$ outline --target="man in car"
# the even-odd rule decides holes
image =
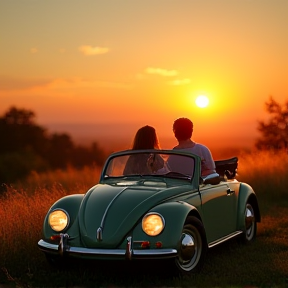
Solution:
[[[191,120],[183,117],[184,118],[179,118],[174,121],[173,126],[173,130],[175,137],[179,144],[172,149],[178,149],[190,152],[197,155],[201,157],[201,175],[206,176],[216,172],[215,162],[214,161],[211,153],[209,149],[205,145],[198,143],[194,142],[191,138],[193,133],[193,124]],[[168,166],[170,166],[170,169],[174,171],[179,170],[177,171],[183,174],[189,174],[189,171],[191,171],[191,163],[184,163],[174,157],[170,157],[168,160]],[[186,171],[188,173],[182,173]]]

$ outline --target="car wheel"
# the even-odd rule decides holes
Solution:
[[[178,254],[176,260],[176,265],[182,274],[197,272],[202,268],[206,254],[207,250],[207,244],[206,240],[205,231],[202,222],[197,218],[193,216],[189,216],[182,230],[182,234],[181,236],[178,250]]]
[[[255,217],[255,212],[253,207],[249,202],[246,204],[245,215],[245,229],[243,237],[244,242],[247,243],[252,241],[255,239],[257,231],[257,223]]]

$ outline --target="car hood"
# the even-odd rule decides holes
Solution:
[[[184,191],[187,191],[187,187],[178,188],[173,187],[169,188],[160,187],[128,186],[117,186],[105,184],[98,184],[89,190],[86,194],[81,204],[79,216],[79,226],[83,244],[88,247],[95,247],[116,248],[123,240],[127,234],[145,214],[148,211],[158,203],[164,200],[175,196]]]

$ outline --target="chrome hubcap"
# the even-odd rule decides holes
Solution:
[[[182,234],[182,238],[180,250],[180,260],[182,264],[186,264],[190,262],[191,260],[195,255],[195,242],[192,236],[188,234],[184,233]]]
[[[249,204],[247,204],[246,207],[245,219],[246,229],[246,236],[248,240],[251,240],[253,237],[255,222],[255,217],[253,207]]]

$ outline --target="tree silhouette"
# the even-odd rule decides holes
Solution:
[[[12,106],[0,119],[0,133],[1,137],[0,146],[0,183],[10,183],[25,177],[33,170],[38,172],[49,169],[65,169],[68,165],[72,165],[78,168],[91,164],[102,165],[106,157],[106,153],[100,148],[96,142],[92,143],[91,147],[75,146],[70,136],[65,133],[56,133],[49,135],[46,129],[36,124],[35,119],[35,114],[32,110],[20,109]]]
[[[285,149],[287,152],[288,144],[288,101],[285,102],[283,106],[274,100],[271,95],[269,99],[265,104],[267,112],[269,113],[271,117],[267,122],[261,121],[258,122],[258,131],[262,134],[260,138],[256,140],[256,147],[261,150],[278,150]]]
[[[41,155],[45,154],[45,145],[47,137],[46,135],[46,131],[43,127],[36,125],[35,120],[35,113],[29,110],[23,109],[17,109],[16,107],[12,107],[4,115],[0,120],[0,135],[4,135],[3,136],[0,142],[0,154],[15,151],[23,151],[32,150],[37,153]]]
[[[101,166],[104,162],[106,158],[106,155],[96,142],[93,142],[90,147],[84,147],[80,145],[76,147],[73,151],[73,157],[71,158],[73,161],[71,164],[75,167],[82,167],[86,165],[94,165]]]
[[[72,162],[73,152],[74,148],[74,144],[71,138],[68,134],[64,133],[60,134],[59,133],[55,133],[50,137],[48,153],[49,157],[49,163],[52,169],[53,168],[66,168],[68,164],[71,164],[68,162]]]
[[[46,130],[35,123],[35,115],[32,111],[24,109],[18,109],[15,107],[11,107],[0,119],[0,133],[1,137],[0,146],[0,181],[7,183],[26,176],[31,170],[36,170],[41,171],[47,168],[47,165],[45,160],[46,146],[47,143],[46,138]]]

